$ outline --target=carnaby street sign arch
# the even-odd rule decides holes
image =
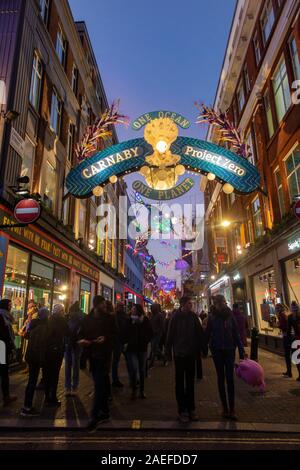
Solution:
[[[205,174],[213,173],[220,182],[230,184],[239,194],[248,194],[260,189],[260,176],[258,170],[246,159],[223,147],[218,146],[209,142],[194,138],[178,136],[170,147],[171,153],[180,156],[180,164],[192,172]],[[145,165],[147,157],[153,153],[153,147],[143,138],[138,138],[114,145],[96,153],[83,161],[69,172],[66,181],[67,191],[75,197],[83,198],[91,196],[94,188],[106,185],[112,176],[119,176],[138,171]],[[170,113],[166,118],[178,120],[182,123],[181,115]],[[148,113],[149,119],[159,119],[155,116],[160,112]],[[166,171],[172,171],[168,167]]]

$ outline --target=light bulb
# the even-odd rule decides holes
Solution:
[[[94,196],[98,197],[102,196],[104,191],[102,187],[100,186],[96,186],[93,190],[93,192],[92,190]]]
[[[224,188],[222,188],[224,193],[226,194],[230,194],[233,193],[234,189],[234,188],[231,184],[227,183],[222,187]]]
[[[112,175],[109,179],[110,183],[115,184],[117,181],[117,176],[116,175]]]
[[[168,148],[168,144],[163,140],[159,140],[161,141],[158,141],[156,145],[156,149],[160,154],[164,154],[167,150]]]
[[[208,173],[207,175],[207,179],[210,181],[211,181],[215,180],[216,176],[216,175],[212,173]]]

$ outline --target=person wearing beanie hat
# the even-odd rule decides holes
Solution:
[[[298,340],[299,342],[300,338],[300,310],[299,305],[294,300],[291,304],[290,309],[291,313],[288,318],[288,323],[287,334],[288,340],[291,346],[292,355],[297,349],[293,349],[293,342]],[[297,364],[298,374],[297,382],[298,380],[300,383],[300,364]]]
[[[65,310],[63,304],[55,304],[52,310],[52,314],[48,321],[48,329],[46,349],[46,358],[44,371],[45,375],[45,399],[47,406],[61,406],[61,402],[57,398],[57,390],[59,378],[59,375],[64,355],[67,332],[67,322],[65,316]]]

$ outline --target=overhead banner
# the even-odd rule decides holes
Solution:
[[[181,156],[180,163],[191,171],[207,174],[214,173],[218,180],[231,184],[238,193],[245,194],[251,193],[260,188],[260,175],[256,167],[247,160],[224,148],[206,141],[187,137],[178,137],[171,147],[172,153]],[[89,197],[96,186],[107,184],[111,175],[121,176],[125,174],[138,171],[145,163],[145,157],[153,153],[153,148],[143,138],[139,138],[113,145],[85,160],[69,172],[66,182],[68,192],[77,197]]]
[[[150,199],[157,200],[169,200],[178,198],[190,191],[194,185],[194,180],[191,178],[186,178],[184,181],[173,188],[168,190],[156,190],[149,187],[142,182],[137,180],[132,184],[132,188],[143,196]]]

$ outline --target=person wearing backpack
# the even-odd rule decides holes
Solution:
[[[224,295],[216,295],[213,299],[213,306],[208,321],[205,333],[207,341],[210,347],[217,375],[219,394],[223,407],[223,417],[232,420],[236,420],[235,407],[234,372],[235,357],[236,347],[239,351],[239,355],[241,360],[246,357],[243,344],[238,331],[238,326],[231,310],[227,305]],[[225,383],[227,383],[227,396],[226,391]]]
[[[68,317],[67,318],[67,328],[66,345],[64,357],[65,361],[65,397],[76,396],[79,383],[80,357],[82,349],[78,342],[80,338],[80,334],[82,330],[84,315],[79,305],[77,300],[70,308]]]
[[[40,371],[40,369],[44,367],[46,356],[47,334],[47,327],[49,314],[49,310],[46,308],[40,308],[38,311],[38,315],[37,319],[33,320],[26,334],[28,344],[25,357],[29,370],[29,374],[27,386],[25,392],[25,396],[24,405],[21,411],[20,415],[24,417],[29,417],[36,416],[40,413],[32,406],[35,391]]]

